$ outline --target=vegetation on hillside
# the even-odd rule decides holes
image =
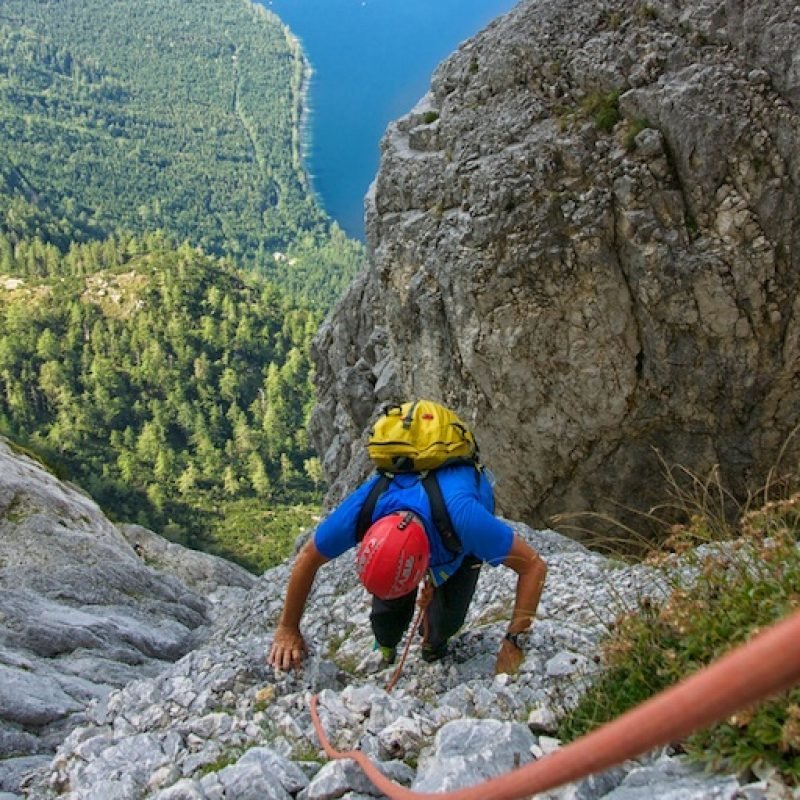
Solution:
[[[578,704],[562,720],[559,735],[566,739],[574,738],[614,718],[709,663],[777,620],[800,608],[800,493],[789,493],[786,499],[770,501],[740,515],[736,524],[729,523],[726,513],[712,501],[725,495],[721,492],[704,490],[709,485],[699,481],[694,485],[704,487],[697,502],[686,508],[689,523],[675,526],[665,546],[648,559],[670,578],[671,592],[662,602],[645,601],[622,615],[609,635],[603,649],[604,671]],[[733,771],[772,767],[792,784],[800,784],[800,687],[752,708],[744,709],[724,722],[690,737],[682,746],[693,759],[713,767]]]
[[[159,234],[142,238],[120,237],[71,247],[67,254],[37,241],[14,245],[0,236],[0,264],[6,272],[0,279],[0,431],[39,452],[89,491],[115,518],[137,521],[189,544],[224,553],[257,570],[283,556],[288,546],[285,520],[274,519],[276,505],[291,506],[290,517],[306,525],[315,512],[320,489],[320,468],[304,432],[312,403],[308,346],[319,322],[319,313],[288,302],[275,287],[259,278],[244,278],[234,267],[185,245],[175,248]],[[241,547],[236,543],[238,520],[250,519],[256,511],[263,525],[258,542],[264,545],[264,530],[280,530],[281,547]]]
[[[0,8],[0,136],[5,144],[0,159],[0,227],[14,242],[35,236],[66,251],[72,242],[104,239],[121,232],[141,234],[160,229],[211,254],[233,256],[240,265],[256,267],[320,308],[331,304],[354,273],[362,257],[362,246],[346,238],[318,207],[302,168],[299,134],[305,63],[296,41],[273,14],[243,0],[140,0],[136,4],[105,0],[6,0]]]
[[[0,313],[0,432],[23,444],[92,493],[114,519],[139,522],[193,546],[221,553],[257,571],[285,557],[297,533],[317,514],[322,474],[304,433],[311,402],[309,341],[322,316],[360,266],[364,250],[326,217],[313,196],[301,163],[300,118],[306,73],[298,43],[274,15],[248,0],[139,0],[134,4],[105,0],[7,0],[0,5]]]

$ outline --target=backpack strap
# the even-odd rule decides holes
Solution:
[[[387,488],[393,476],[389,473],[384,472],[380,472],[378,480],[373,485],[359,513],[356,524],[356,542],[360,543],[372,523],[372,518],[377,501]]]
[[[446,549],[456,554],[462,551],[461,541],[456,533],[444,500],[435,472],[430,471],[420,474],[420,480],[428,498],[431,509],[432,519]],[[372,517],[379,498],[386,490],[393,477],[392,473],[380,472],[378,480],[372,486],[359,513],[356,524],[356,542],[360,543],[372,523]]]
[[[433,520],[439,534],[446,549],[454,553],[460,553],[462,549],[461,542],[455,531],[434,471],[430,471],[422,474],[421,482],[429,501]]]
[[[409,429],[414,420],[414,414],[419,403],[418,401],[414,401],[411,405],[406,415],[403,420],[402,424],[404,429]]]

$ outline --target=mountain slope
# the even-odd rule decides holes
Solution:
[[[229,264],[185,246],[177,249],[157,235],[138,239],[119,239],[73,247],[67,255],[35,243],[16,248],[15,277],[0,277],[0,431],[43,452],[95,496],[114,518],[146,524],[194,546],[213,548],[257,570],[286,556],[287,531],[274,529],[268,510],[278,504],[312,503],[317,499],[313,454],[303,431],[312,396],[309,375],[308,343],[320,318],[317,313],[289,302],[274,286],[254,276],[247,278]],[[308,518],[310,511],[295,510],[290,515]]]
[[[76,799],[102,796],[114,780],[114,796],[122,800],[292,800],[365,800],[379,794],[351,762],[323,762],[307,708],[310,692],[319,692],[321,722],[338,748],[360,747],[393,779],[420,791],[437,792],[478,782],[536,758],[559,745],[542,731],[553,731],[553,719],[599,668],[595,655],[598,639],[614,616],[641,594],[659,595],[664,586],[652,569],[612,562],[551,531],[535,531],[518,524],[514,528],[544,555],[550,569],[547,591],[535,624],[532,645],[517,678],[493,677],[494,659],[512,603],[514,582],[511,570],[484,568],[465,628],[454,640],[452,654],[439,664],[427,665],[419,657],[419,639],[413,644],[403,675],[391,695],[384,689],[393,669],[381,669],[368,626],[369,604],[351,563],[322,568],[302,625],[312,652],[302,674],[277,674],[263,663],[281,607],[290,563],[265,572],[243,603],[224,617],[211,640],[154,678],[132,684],[89,713],[91,721],[65,741],[49,769],[42,770],[28,785],[31,797]],[[732,796],[746,781],[693,768],[664,752],[544,796],[553,800],[646,800],[667,795],[692,800]],[[765,798],[766,781],[745,788],[747,796]]]
[[[215,251],[234,244],[244,249],[267,208],[306,204],[318,223],[321,218],[306,190],[296,138],[303,64],[298,45],[275,17],[243,2],[122,4],[96,0],[37,3],[5,2],[1,19],[5,72],[2,111],[3,138],[12,145],[3,154],[19,179],[40,201],[60,208],[71,195],[93,215],[92,223],[105,230],[163,228]],[[276,209],[274,228],[285,232],[286,221]],[[240,224],[243,217],[251,222],[250,232]]]

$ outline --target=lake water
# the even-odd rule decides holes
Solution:
[[[313,179],[315,190],[328,213],[352,236],[363,239],[363,198],[377,171],[380,139],[389,121],[406,114],[428,90],[432,71],[463,41],[482,29],[489,21],[513,8],[517,0],[260,0],[265,7],[275,12],[297,35],[314,70],[310,90],[310,139],[306,166]]]

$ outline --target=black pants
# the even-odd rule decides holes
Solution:
[[[426,613],[428,625],[428,644],[434,649],[441,646],[461,628],[476,588],[481,562],[472,556],[467,556],[457,571],[441,585],[434,589],[433,596]],[[383,600],[373,595],[370,619],[373,632],[379,645],[393,647],[399,643],[413,617],[417,593],[416,589],[411,593],[392,600]]]

